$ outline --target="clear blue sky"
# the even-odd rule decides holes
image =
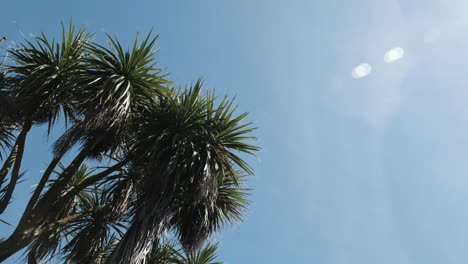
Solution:
[[[257,173],[248,184],[254,189],[251,207],[244,222],[221,233],[220,260],[230,264],[245,263],[396,264],[417,264],[466,263],[468,255],[468,2],[464,0],[363,0],[349,1],[267,0],[131,1],[26,1],[18,0],[2,2],[0,19],[1,31],[10,41],[21,41],[21,34],[38,34],[41,30],[50,35],[58,35],[60,20],[67,21],[72,17],[75,23],[86,25],[99,42],[104,39],[104,32],[115,34],[125,43],[131,42],[136,32],[146,32],[151,28],[160,33],[159,62],[179,84],[187,84],[203,76],[207,88],[237,96],[241,109],[252,113],[250,119],[258,125],[259,144],[264,148],[253,163]],[[30,138],[25,167],[29,168],[28,178],[15,193],[15,206],[9,209],[7,219],[13,221],[22,210],[20,204],[28,195],[37,179],[33,177],[49,159],[42,132],[36,131]],[[384,53],[398,47],[399,54],[390,53],[390,58],[403,57],[392,63],[384,62]],[[12,229],[0,224],[0,235],[6,235]],[[365,62],[367,72],[354,68]],[[352,77],[352,69],[360,73],[359,80]]]

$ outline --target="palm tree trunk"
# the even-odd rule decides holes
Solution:
[[[33,235],[26,232],[23,232],[23,228],[21,228],[17,227],[13,234],[6,240],[0,242],[0,263],[1,263],[5,260],[24,248],[31,243],[33,239]]]
[[[54,156],[54,157],[45,171],[38,184],[26,207],[24,214],[25,215],[29,214],[29,213],[36,204],[45,186],[50,176],[53,172],[54,169],[60,161],[63,155],[59,155],[61,156]]]
[[[10,169],[13,165],[15,161],[17,153],[18,148],[17,144],[15,144],[11,151],[2,168],[0,171],[0,186],[1,186],[7,176]]]
[[[18,137],[16,143],[17,151],[15,160],[9,184],[6,191],[4,195],[0,201],[0,215],[4,212],[10,202],[12,196],[18,180],[20,174],[20,170],[24,152],[26,138],[29,131],[31,129],[32,123],[28,118],[24,123],[23,128]]]

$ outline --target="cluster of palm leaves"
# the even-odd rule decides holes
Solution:
[[[218,244],[214,244],[208,243],[202,248],[200,250],[189,252],[179,249],[175,243],[165,242],[164,244],[156,245],[154,249],[148,257],[146,262],[149,264],[222,264],[222,262],[216,262],[216,251],[218,247]]]
[[[243,123],[247,113],[239,114],[233,100],[227,97],[219,98],[213,93],[202,91],[202,81],[197,82],[185,89],[178,88],[157,66],[155,60],[157,38],[150,33],[140,41],[137,36],[131,49],[125,49],[115,37],[108,36],[108,46],[95,43],[85,29],[76,29],[71,23],[67,28],[62,25],[63,33],[60,41],[50,40],[43,34],[7,51],[12,59],[3,66],[0,76],[0,149],[3,165],[0,171],[0,218],[13,198],[14,191],[25,169],[21,167],[28,134],[35,126],[46,125],[49,132],[66,123],[66,130],[53,144],[53,158],[41,175],[32,175],[38,182],[13,233],[0,242],[0,262],[24,248],[29,263],[38,263],[52,259],[60,259],[65,263],[213,263],[217,245],[205,243],[226,224],[240,221],[248,203],[246,189],[242,187],[245,176],[253,173],[243,155],[253,155],[259,148],[248,143],[255,138],[251,134],[254,129],[250,123]],[[171,243],[166,243],[163,238],[166,233],[171,234]],[[67,164],[61,163],[68,158],[72,161]]]

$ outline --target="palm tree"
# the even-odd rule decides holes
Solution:
[[[62,40],[60,44],[48,40],[45,35],[35,38],[35,42],[28,41],[17,48],[8,50],[15,64],[7,67],[8,80],[10,84],[6,93],[14,101],[19,111],[16,121],[21,124],[20,132],[17,137],[9,157],[14,157],[14,164],[8,159],[4,166],[4,170],[7,174],[12,165],[12,171],[6,193],[0,201],[0,214],[4,211],[9,203],[17,182],[21,166],[22,158],[24,152],[26,137],[33,124],[49,123],[49,130],[62,113],[66,118],[75,116],[74,95],[77,89],[77,81],[75,77],[82,69],[81,58],[90,36],[83,27],[77,31],[71,23],[67,31],[62,23]],[[52,171],[59,159],[55,159],[53,166],[48,171]]]
[[[85,69],[81,74],[79,80],[81,84],[77,99],[78,110],[81,118],[75,121],[71,128],[54,144],[54,152],[56,156],[62,156],[74,146],[79,144],[81,149],[78,154],[59,180],[49,189],[38,206],[39,211],[44,210],[44,205],[50,208],[49,204],[53,201],[57,203],[63,187],[70,179],[81,163],[87,158],[101,158],[108,152],[112,155],[125,143],[124,139],[127,134],[127,127],[132,119],[140,114],[140,110],[152,104],[156,97],[162,95],[166,90],[165,86],[169,83],[162,75],[162,70],[155,67],[154,57],[156,53],[154,49],[157,37],[152,38],[150,33],[140,44],[136,37],[132,50],[124,50],[118,40],[109,36],[110,49],[97,44],[91,44],[87,46],[88,55],[83,60]],[[123,165],[129,160],[123,160],[119,165]]]
[[[137,35],[132,50],[124,52],[118,40],[108,37],[112,48],[108,49],[97,44],[87,45],[88,56],[82,59],[84,70],[79,73],[78,81],[80,89],[77,93],[76,104],[79,117],[73,120],[74,124],[70,128],[54,145],[55,157],[61,157],[73,146],[80,142],[81,149],[75,158],[55,182],[51,185],[40,199],[37,189],[26,210],[29,215],[35,215],[35,222],[40,222],[55,212],[54,208],[69,200],[74,192],[78,192],[87,185],[81,185],[65,195],[65,187],[82,163],[87,157],[94,158],[103,156],[108,152],[113,155],[117,149],[122,146],[127,127],[130,119],[139,114],[138,110],[145,107],[153,102],[155,98],[163,93],[165,89],[164,85],[168,83],[161,75],[161,70],[155,67],[154,56],[157,52],[153,49],[157,38],[152,38],[150,33],[140,44]],[[122,167],[128,161],[122,160],[101,174],[97,174],[88,184],[92,184]],[[40,183],[42,189],[49,175],[45,173]]]
[[[247,190],[242,187],[244,176],[252,174],[252,169],[243,158],[245,154],[254,154],[259,148],[249,143],[253,129],[250,123],[243,123],[247,113],[238,114],[233,100],[227,97],[218,98],[212,93],[201,93],[203,82],[199,81],[187,89],[176,88],[156,65],[154,48],[157,38],[149,34],[140,41],[137,36],[131,49],[126,50],[115,37],[108,36],[109,48],[92,42],[84,29],[77,30],[70,24],[67,30],[62,26],[62,42],[49,41],[44,34],[11,51],[14,64],[6,66],[6,74],[0,76],[0,100],[8,101],[10,106],[0,112],[0,145],[10,151],[0,172],[0,176],[10,174],[10,181],[0,202],[0,214],[7,207],[19,178],[27,134],[33,125],[47,123],[50,131],[61,115],[68,126],[66,131],[53,145],[54,156],[45,170],[15,230],[8,239],[0,241],[0,262],[23,248],[27,248],[28,262],[35,263],[58,257],[66,263],[138,263],[146,259],[152,245],[161,244],[162,231],[171,232],[181,246],[177,259],[206,259],[205,263],[212,262],[216,246],[211,245],[198,252],[208,238],[219,232],[224,225],[240,221],[247,205]],[[68,165],[61,165],[61,159],[71,153],[76,155]],[[84,164],[87,159],[97,165],[92,168]]]
[[[83,69],[81,59],[91,36],[84,28],[77,30],[71,23],[67,29],[62,23],[62,42],[49,41],[44,34],[35,38],[33,42],[25,40],[26,44],[8,50],[13,63],[6,66],[8,83],[6,94],[17,106],[18,112],[15,116],[20,129],[9,155],[2,168],[3,178],[12,169],[9,182],[0,202],[0,214],[6,209],[10,201],[19,178],[27,134],[33,125],[47,123],[50,130],[60,115],[65,116],[65,122],[75,117],[75,96],[79,83],[76,78]],[[24,229],[30,229],[34,221],[21,221],[12,235],[0,245],[10,245],[1,249],[0,258],[5,257],[28,245],[32,240],[32,236],[25,234]],[[46,170],[27,207],[34,203],[39,196],[53,170],[60,160],[61,156],[55,156]],[[24,213],[22,220],[26,220],[28,214]],[[25,226],[26,222],[30,226]]]
[[[144,110],[141,118],[135,123],[134,146],[132,150],[139,155],[132,155],[132,164],[140,175],[140,184],[136,187],[139,191],[134,215],[129,229],[111,256],[110,263],[139,263],[145,256],[148,246],[160,237],[161,231],[171,227],[178,235],[182,245],[188,252],[200,247],[208,236],[217,231],[225,222],[234,221],[239,215],[234,211],[220,215],[217,203],[219,195],[218,182],[229,181],[237,185],[240,179],[239,169],[244,173],[251,174],[252,170],[245,161],[238,156],[238,152],[252,154],[259,148],[244,142],[254,138],[249,135],[253,130],[250,123],[241,123],[247,114],[234,115],[233,101],[225,98],[216,105],[216,98],[211,94],[201,95],[202,83],[199,81],[186,91],[174,90],[171,96],[163,98],[154,106]]]
[[[161,71],[155,67],[154,58],[155,52],[153,48],[157,38],[151,38],[150,33],[140,44],[136,38],[132,51],[124,51],[118,40],[110,38],[111,50],[96,44],[86,44],[85,49],[87,56],[81,54],[79,59],[80,71],[74,72],[73,79],[77,88],[74,92],[72,112],[66,116],[71,118],[73,124],[70,128],[55,144],[55,156],[43,175],[27,207],[23,219],[33,214],[36,219],[30,223],[42,221],[42,217],[54,212],[55,206],[67,200],[67,197],[60,197],[65,187],[79,167],[87,157],[98,157],[103,155],[108,151],[114,152],[120,145],[129,119],[138,114],[138,109],[143,108],[157,96],[164,92],[164,85],[168,82],[160,75]],[[81,150],[75,158],[56,181],[48,189],[39,200],[40,195],[53,169],[67,151],[77,143],[81,143]],[[116,169],[126,163],[122,161]]]

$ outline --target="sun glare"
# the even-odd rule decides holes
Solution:
[[[395,47],[397,48],[393,48],[387,51],[384,56],[384,61],[387,63],[393,63],[401,59],[404,55],[404,49],[399,47]]]
[[[352,77],[355,79],[360,79],[365,77],[370,74],[372,70],[372,66],[371,65],[366,63],[362,63],[355,67],[352,71]]]

